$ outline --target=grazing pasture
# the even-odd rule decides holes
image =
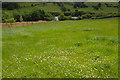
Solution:
[[[106,19],[99,19],[93,20],[89,19],[70,21],[63,21],[44,23],[35,24],[27,26],[19,27],[13,27],[3,28],[2,35],[2,63],[3,65],[2,70],[3,72],[2,77],[5,78],[117,78],[118,76],[118,18],[110,18]]]

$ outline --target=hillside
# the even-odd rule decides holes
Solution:
[[[57,13],[59,14],[64,13],[68,13],[66,12],[71,13],[77,11],[83,11],[85,13],[93,13],[98,15],[99,14],[107,15],[109,14],[113,14],[118,15],[118,3],[116,2],[110,2],[108,3],[104,2],[98,3],[100,2],[87,2],[83,3],[79,2],[78,3],[72,2],[55,2],[57,3],[53,2],[55,3],[51,2],[20,2],[16,3],[20,6],[18,7],[20,8],[9,10],[5,8],[3,8],[3,16],[6,15],[7,15],[7,19],[8,18],[14,17],[14,14],[25,15],[23,14],[33,13],[31,12],[36,11],[40,9],[45,11],[46,12],[52,13],[52,17],[53,16],[56,16],[54,15],[53,14],[53,13]],[[3,5],[4,7],[4,2]]]

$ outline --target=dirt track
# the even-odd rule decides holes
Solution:
[[[39,20],[41,21],[35,21],[23,22],[10,23],[2,23],[2,27],[13,27],[24,26],[34,24],[41,23],[50,22],[54,22],[52,21],[43,21]]]

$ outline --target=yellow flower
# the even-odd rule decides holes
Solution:
[[[102,69],[101,71],[103,71]]]

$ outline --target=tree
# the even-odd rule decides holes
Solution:
[[[10,18],[9,14],[6,12],[2,12],[2,22],[6,22],[6,19]]]
[[[100,9],[98,7],[98,6],[91,6],[96,10]]]
[[[20,22],[24,21],[23,20],[22,16],[20,16]]]
[[[98,5],[99,9],[101,7],[101,3],[99,3]]]
[[[66,12],[67,10],[68,9],[63,6],[61,8],[62,13],[63,12]]]
[[[43,6],[45,6],[45,2],[44,1]]]
[[[14,19],[18,20],[16,21],[19,22],[20,20],[20,18],[21,14],[17,11],[12,13],[14,14],[13,15]]]
[[[82,16],[78,16],[78,19],[81,20],[83,19]]]
[[[63,14],[66,16],[70,16],[71,14],[72,13],[67,11]]]
[[[3,2],[2,5],[3,10],[4,9],[11,10],[20,8],[19,4],[15,2]]]
[[[70,9],[67,10],[70,11]]]
[[[77,10],[76,8],[75,12],[79,11]]]
[[[5,19],[5,23],[13,23],[17,21],[13,18],[9,18],[11,19]]]
[[[75,5],[72,7],[77,8],[77,6]]]
[[[85,5],[84,2],[75,2],[73,6],[75,8],[82,8],[89,7]]]
[[[32,7],[35,5],[31,4],[31,8]]]
[[[61,20],[66,20],[66,18],[64,14],[62,14],[58,17],[59,19],[59,20],[63,21]]]

